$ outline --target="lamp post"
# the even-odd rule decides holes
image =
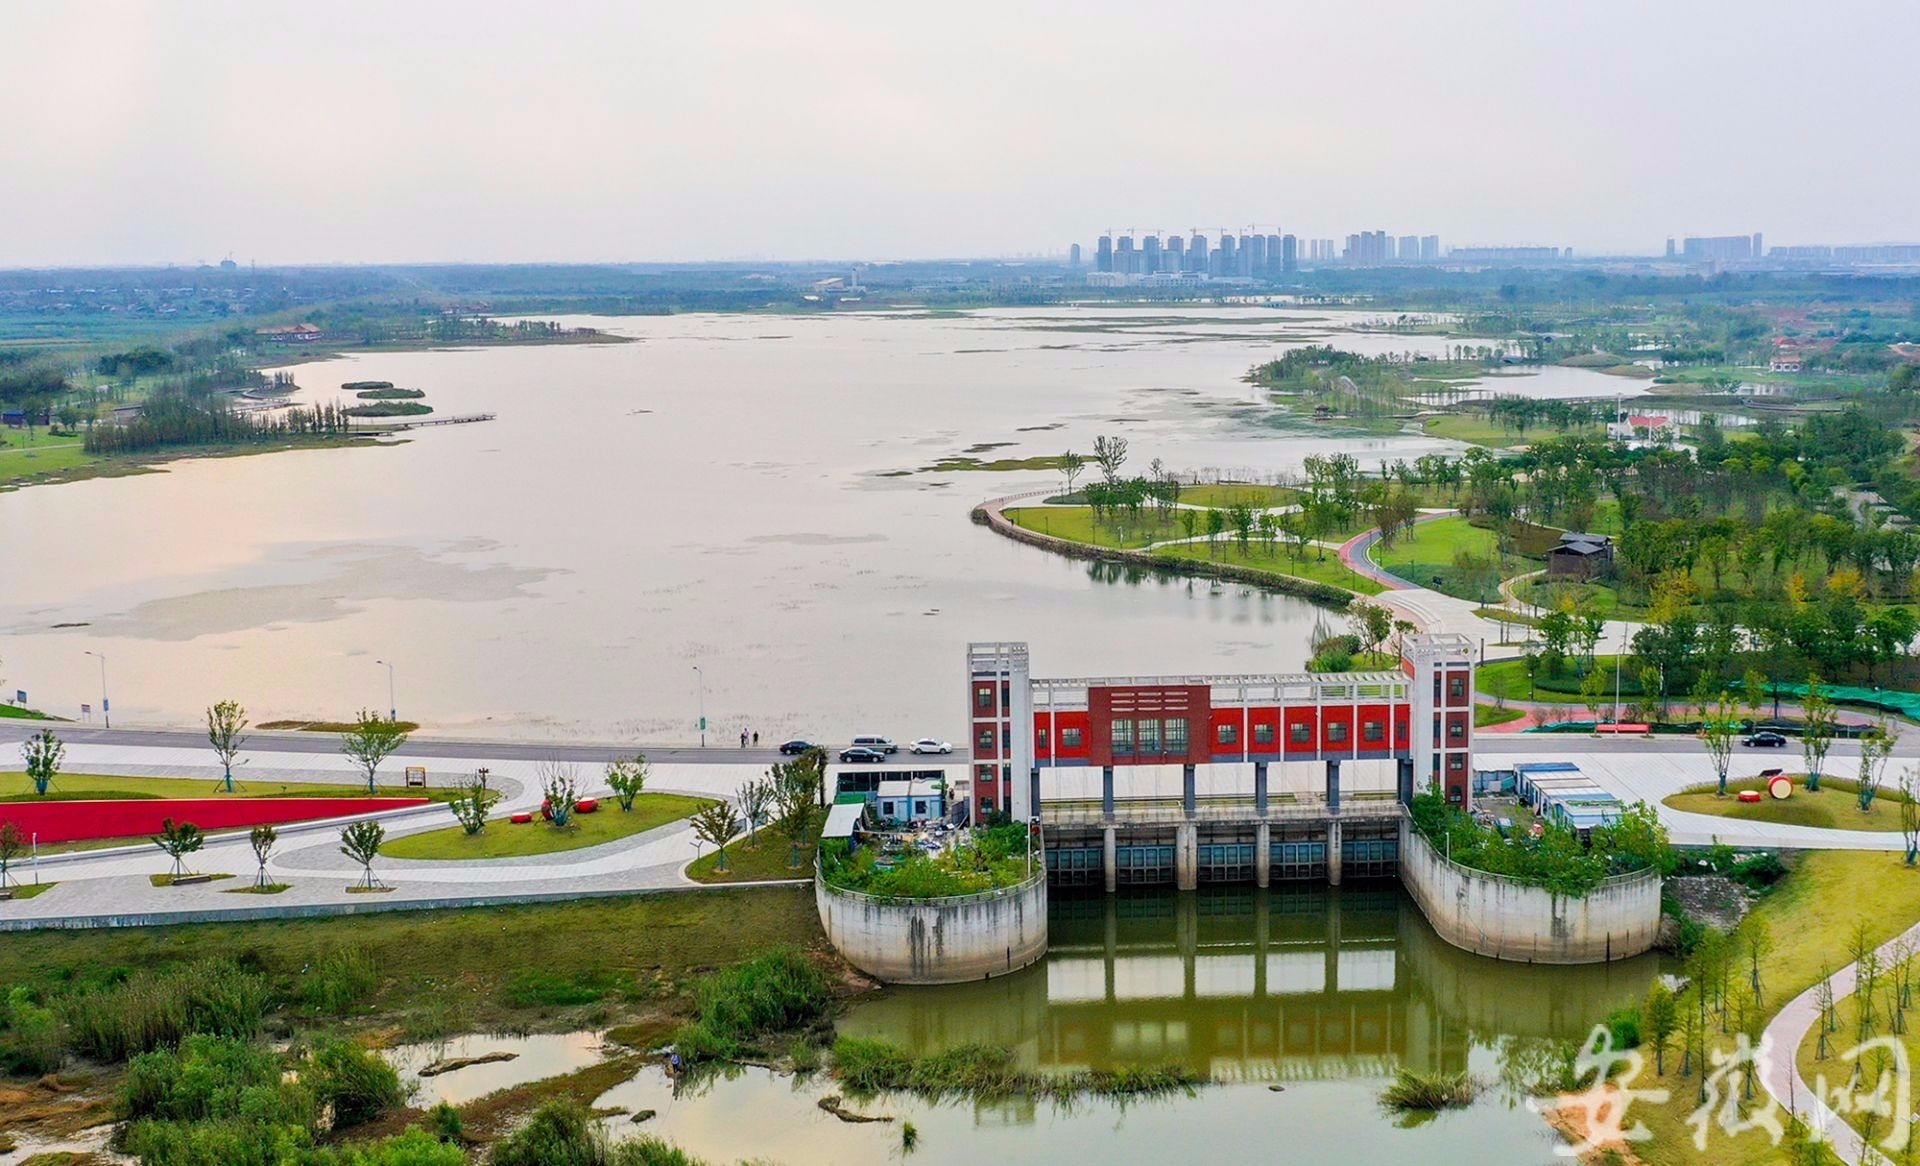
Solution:
[[[706,744],[706,719],[704,713],[704,675],[700,665],[694,665],[693,670],[696,675],[698,698],[698,725],[700,740],[700,747],[704,748]]]
[[[108,695],[106,670],[107,660],[103,653],[87,650],[85,654],[95,657],[99,662],[101,693],[101,703],[105,728],[111,728],[110,706]]]
[[[397,702],[395,698],[395,679],[394,664],[383,660],[376,660],[376,664],[385,666],[388,672],[389,684],[389,720],[397,720]]]

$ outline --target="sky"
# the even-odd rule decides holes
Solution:
[[[1920,240],[1918,5],[1909,0],[1662,0],[1189,3],[633,3],[359,0],[0,0],[8,108],[0,116],[0,266],[193,263],[574,262],[934,258],[1058,253],[1109,228],[1172,231],[1249,226],[1333,239],[1364,229],[1441,236],[1445,244],[1553,244],[1585,253],[1658,253],[1668,235],[1765,232],[1768,244]]]

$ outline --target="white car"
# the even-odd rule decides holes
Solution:
[[[916,755],[938,754],[949,754],[953,751],[950,743],[929,738],[922,738],[910,743],[909,750]]]

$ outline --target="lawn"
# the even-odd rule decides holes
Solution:
[[[1579,705],[1583,703],[1579,690],[1582,675],[1571,664],[1558,676],[1540,675],[1530,684],[1524,658],[1484,663],[1476,669],[1476,689],[1481,695],[1504,698],[1509,701],[1525,701]],[[1605,672],[1607,679],[1605,694],[1606,709],[1610,712],[1614,690],[1614,655],[1596,655],[1594,667]],[[1640,697],[1640,687],[1630,667],[1620,676],[1622,700]]]
[[[1158,541],[1186,537],[1184,528],[1175,517],[1162,521],[1153,509],[1143,510],[1138,519],[1095,519],[1092,508],[1084,506],[1043,506],[1014,508],[1002,512],[1008,520],[1028,530],[1086,544],[1119,549],[1138,549]]]
[[[812,877],[818,833],[800,851],[801,862],[797,868],[788,864],[792,848],[787,836],[773,829],[763,826],[759,832],[757,848],[749,849],[744,839],[728,844],[727,853],[729,870],[722,872],[716,871],[717,854],[703,847],[704,853],[686,868],[687,877],[703,883],[735,883]]]
[[[0,802],[18,802],[84,800],[138,800],[168,798],[211,798],[215,797],[256,798],[302,796],[325,797],[368,797],[364,784],[327,784],[248,780],[236,775],[234,794],[226,795],[224,781],[216,778],[158,778],[60,773],[54,778],[50,793],[44,798],[34,792],[30,779],[22,772],[0,773]],[[449,800],[460,792],[443,788],[427,790],[381,785],[376,796],[415,797]]]
[[[810,947],[822,938],[810,891],[802,888],[758,888],[581,899],[571,903],[392,912],[326,918],[73,931],[53,930],[10,934],[0,948],[0,996],[8,985],[100,980],[135,968],[155,970],[207,958],[227,958],[258,967],[283,992],[292,996],[306,971],[340,950],[363,949],[379,970],[379,982],[368,1002],[374,1012],[405,1015],[416,1036],[420,1027],[447,1033],[528,1027],[549,1010],[507,990],[509,984],[537,978],[603,986],[609,1000],[668,996],[703,969],[732,964],[781,946]],[[571,1025],[578,1021],[560,1016],[547,1024]]]
[[[1290,487],[1250,483],[1219,482],[1182,486],[1178,496],[1179,503],[1190,506],[1225,508],[1236,505],[1244,505],[1260,508],[1271,508],[1292,505],[1298,500],[1298,491]]]
[[[36,432],[30,443],[24,430],[0,429],[0,488],[21,483],[41,475],[78,469],[91,465],[97,458],[84,452],[82,438],[52,437],[42,431]]]
[[[496,816],[479,834],[468,836],[459,824],[389,840],[379,850],[383,856],[396,859],[440,860],[485,859],[539,855],[574,850],[614,841],[687,817],[712,803],[711,799],[660,793],[640,794],[632,812],[622,812],[613,798],[602,799],[597,812],[576,815],[564,831],[537,817],[531,823],[516,825]]]
[[[38,710],[22,706],[10,704],[0,704],[0,719],[10,719],[51,720],[55,719]]]
[[[1474,724],[1476,728],[1480,728],[1508,723],[1520,719],[1526,715],[1525,710],[1517,708],[1502,708],[1488,703],[1476,703]]]
[[[1244,553],[1235,539],[1224,537],[1210,549],[1206,543],[1184,544],[1161,548],[1155,554],[1204,562],[1227,564],[1306,579],[1339,587],[1367,595],[1377,594],[1386,589],[1382,585],[1347,568],[1333,550],[1325,550],[1325,558],[1318,557],[1324,548],[1308,547],[1298,559],[1291,557],[1285,543],[1277,543],[1271,552],[1258,540],[1250,540]]]
[[[1780,801],[1766,796],[1760,803],[1741,803],[1732,795],[1741,790],[1764,790],[1764,784],[1756,779],[1728,781],[1728,797],[1716,797],[1711,788],[1685,791],[1665,798],[1663,805],[1678,810],[1712,815],[1736,820],[1872,832],[1898,832],[1901,828],[1899,802],[1883,788],[1865,815],[1858,809],[1856,781],[1823,776],[1820,791],[1809,793],[1804,787],[1804,775],[1794,773],[1795,787],[1791,797]]]

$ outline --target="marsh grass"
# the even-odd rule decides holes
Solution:
[[[673,1044],[687,1061],[733,1060],[764,1053],[768,1038],[806,1028],[824,1020],[832,1003],[832,987],[825,973],[807,955],[792,949],[780,949],[708,976],[694,988],[695,1018],[677,1030]]]
[[[1392,1111],[1432,1111],[1469,1106],[1478,1094],[1480,1086],[1466,1071],[1427,1073],[1401,1068],[1394,1082],[1380,1094],[1381,1104]]]
[[[1068,1101],[1085,1097],[1117,1098],[1190,1092],[1205,1080],[1185,1066],[1171,1065],[1047,1074],[1027,1072],[1015,1067],[1011,1049],[973,1042],[917,1057],[885,1040],[842,1036],[834,1043],[832,1073],[850,1092],[866,1095],[892,1091],[912,1093],[933,1100],[956,1098],[972,1100],[1021,1097]]]

